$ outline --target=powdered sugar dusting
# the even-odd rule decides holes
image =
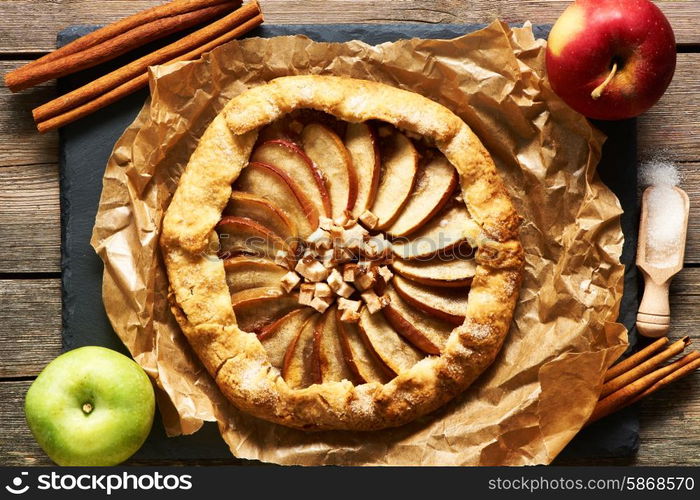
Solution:
[[[372,415],[375,411],[375,403],[372,394],[366,391],[356,390],[355,393],[355,398],[350,403],[350,409],[352,413],[366,417]]]
[[[640,168],[640,184],[643,186],[656,186],[660,185],[673,186],[679,185],[681,181],[681,177],[676,167],[673,163],[657,159],[643,163]]]
[[[483,324],[472,323],[470,326],[470,331],[475,338],[484,339],[492,335],[494,330],[492,326]]]

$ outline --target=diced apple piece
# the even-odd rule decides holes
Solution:
[[[300,285],[299,300],[299,304],[304,305],[311,306],[312,301],[314,297],[315,287],[314,283],[304,283]]]
[[[289,312],[300,307],[298,294],[288,294],[278,287],[263,287],[244,290],[230,295],[239,328],[244,331],[257,333],[270,324]]]
[[[437,317],[454,325],[461,325],[466,317],[468,300],[468,289],[462,288],[441,288],[425,286],[405,279],[400,276],[395,276],[391,283],[402,299],[412,306],[417,308],[426,313]]]
[[[320,383],[320,374],[318,370],[318,363],[314,356],[314,333],[316,325],[320,318],[319,314],[312,314],[289,346],[285,354],[283,363],[282,374],[283,378],[291,388],[296,389],[304,388],[316,383]]]
[[[320,215],[330,216],[331,210],[330,197],[326,188],[323,175],[301,148],[289,141],[283,140],[272,140],[263,143],[254,149],[251,155],[251,162],[259,162],[274,166],[285,172],[299,187],[308,200],[312,202]]]
[[[458,256],[469,257],[468,245],[477,241],[481,230],[469,215],[467,209],[462,205],[455,205],[439,213],[419,230],[411,235],[410,239],[401,238],[393,242],[392,251],[398,257],[404,259],[427,259],[435,257],[445,258]]]
[[[338,333],[337,311],[334,306],[325,312],[321,320],[317,323],[314,336],[314,341],[315,357],[318,361],[322,383],[331,382],[335,382],[343,380],[353,380],[352,375],[345,361]]]
[[[227,257],[242,254],[249,254],[274,259],[277,251],[285,251],[291,253],[291,249],[287,243],[274,232],[252,220],[242,217],[226,216],[217,224],[216,228],[219,235],[220,247],[219,254]]]
[[[304,259],[298,261],[295,267],[295,271],[310,281],[315,282],[325,280],[328,276],[330,272],[321,262],[311,259],[307,261],[305,257]]]
[[[474,259],[462,259],[458,258],[447,260],[436,258],[425,260],[404,260],[396,258],[392,263],[392,267],[396,273],[404,277],[422,284],[430,286],[451,287],[466,287],[470,285],[476,271],[476,263]]]
[[[386,293],[392,301],[383,309],[384,316],[396,331],[412,344],[428,354],[440,354],[454,326],[446,322],[421,312],[416,308],[412,307],[403,300],[393,288],[389,287]]]
[[[288,313],[281,318],[262,329],[258,335],[259,339],[263,345],[267,353],[270,363],[281,371],[283,367],[285,354],[288,348],[300,332],[303,326],[313,313],[313,309],[305,308],[294,310]]]
[[[255,194],[260,197],[267,199],[270,203],[284,211],[293,222],[300,237],[305,238],[318,226],[319,214],[314,205],[308,199],[297,185],[287,174],[276,167],[259,163],[250,163],[241,173],[234,186],[241,191]]]
[[[358,326],[354,323],[349,323],[338,321],[337,324],[340,343],[346,363],[349,369],[353,374],[356,383],[370,383],[374,382],[384,384],[396,376],[377,356],[372,349],[367,347]]]
[[[359,324],[360,330],[373,350],[378,356],[393,372],[398,374],[410,368],[416,363],[422,359],[422,354],[400,336],[391,326],[386,320],[382,313],[370,314],[366,307],[362,309]]]
[[[290,242],[298,235],[295,223],[289,218],[282,208],[278,207],[266,199],[255,194],[238,191],[233,191],[229,202],[222,215],[230,216],[243,217],[253,220],[261,225],[266,227],[286,241]]]
[[[419,169],[413,191],[398,217],[385,231],[392,236],[405,236],[420,228],[432,217],[445,206],[457,184],[458,176],[455,169],[444,156],[438,155],[426,165]]]
[[[374,132],[367,123],[349,123],[347,127],[344,142],[349,153],[357,176],[357,194],[355,204],[352,212],[355,218],[359,217],[362,213],[370,209],[374,202],[379,184],[381,166],[379,150]]]
[[[395,132],[388,140],[388,146],[382,150],[382,165],[380,179],[375,200],[370,211],[378,218],[377,229],[383,229],[389,226],[399,216],[402,209],[408,200],[413,188],[416,178],[419,155],[411,141],[403,133]]]
[[[226,272],[226,280],[231,294],[247,289],[263,287],[274,287],[279,285],[282,278],[287,272],[287,269],[267,259],[263,258],[248,256],[239,256],[230,258],[224,260],[224,268]]]
[[[354,207],[357,195],[357,175],[348,151],[339,137],[327,127],[318,123],[310,123],[303,128],[301,139],[304,151],[324,175],[331,202],[332,217],[336,218],[344,216],[346,210],[350,210]]]
[[[298,274],[293,271],[288,271],[280,280],[280,285],[285,291],[290,292],[301,282],[301,278]]]

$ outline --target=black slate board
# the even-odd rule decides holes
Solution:
[[[145,89],[60,130],[60,172],[62,228],[63,342],[65,351],[85,345],[102,345],[126,353],[126,349],[113,331],[104,311],[101,297],[102,263],[89,243],[102,186],[103,173],[114,144],[138,113],[147,95]],[[599,169],[601,176],[619,198],[625,211],[622,225],[626,239],[622,259],[626,265],[625,290],[620,319],[629,329],[633,328],[638,303],[636,269],[634,262],[638,217],[636,179],[636,124],[634,120],[596,124],[608,135]],[[304,34],[317,41],[340,42],[358,38],[372,45],[403,38],[453,38],[483,27],[479,25],[417,24],[385,25],[345,25],[264,25],[250,35],[266,37],[295,34]],[[583,431],[562,453],[567,457],[621,457],[633,453],[638,447],[638,424],[636,410],[632,408],[612,416]],[[214,424],[207,424],[195,435],[167,439],[159,418],[156,423],[148,439],[134,459],[223,459],[232,458]],[[59,80],[59,92],[69,91],[124,63],[127,59],[123,57],[99,67]],[[58,38],[59,47],[97,28],[97,26],[75,26],[62,31]],[[550,28],[546,26],[534,26],[536,37],[546,37]],[[630,330],[630,343],[636,343],[636,331]]]

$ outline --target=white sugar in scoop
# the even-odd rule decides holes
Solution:
[[[637,265],[642,272],[645,282],[644,292],[637,318],[637,328],[640,333],[648,337],[659,337],[666,334],[670,326],[670,309],[668,295],[671,278],[682,269],[689,211],[689,202],[687,194],[677,186],[680,180],[678,172],[673,164],[654,161],[643,166],[641,174],[643,184],[649,185],[642,195],[642,202],[637,255]]]

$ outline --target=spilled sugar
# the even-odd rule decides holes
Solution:
[[[678,264],[685,221],[685,200],[674,188],[681,180],[679,172],[673,163],[657,160],[652,160],[642,165],[640,172],[641,184],[651,186],[646,198],[647,210],[646,255],[647,262],[661,268],[672,267]]]

